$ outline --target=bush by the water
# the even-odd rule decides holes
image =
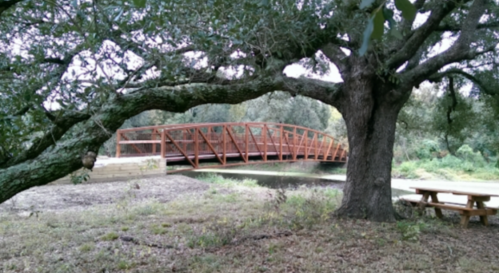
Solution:
[[[394,176],[409,178],[432,178],[455,179],[475,179],[492,180],[499,179],[499,170],[495,165],[495,160],[489,160],[488,163],[479,152],[474,152],[471,147],[467,145],[462,145],[456,152],[456,157],[449,154],[441,158],[433,157],[432,159],[430,155],[431,148],[425,150],[423,159],[412,161],[407,161],[395,166],[393,170]]]

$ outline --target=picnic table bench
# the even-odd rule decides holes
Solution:
[[[498,197],[498,195],[483,193],[448,190],[430,188],[412,187],[411,188],[416,190],[416,194],[421,194],[422,196],[420,200],[416,200],[414,199],[401,197],[400,199],[408,202],[422,209],[426,207],[434,207],[436,216],[442,218],[442,209],[455,210],[461,214],[461,220],[460,224],[464,227],[467,227],[470,217],[475,215],[480,216],[481,223],[486,226],[488,225],[488,215],[495,215],[497,212],[497,208],[489,208],[484,205],[484,201],[490,201],[490,197]],[[437,195],[439,193],[447,193],[455,195],[467,195],[467,205],[447,202],[445,203],[439,201]],[[428,200],[431,196],[431,201]]]

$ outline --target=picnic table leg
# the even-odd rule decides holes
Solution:
[[[461,217],[461,224],[463,228],[466,228],[469,222],[470,216],[468,212],[466,211],[464,211],[462,216]],[[468,200],[466,207],[471,209],[472,208],[473,208],[474,201],[472,200]]]
[[[430,193],[428,192],[424,192],[422,196],[421,201],[419,203],[419,210],[422,216],[424,214],[425,210],[426,204],[428,201],[428,200]]]
[[[437,217],[441,219],[442,217],[443,219],[443,215],[442,212],[440,208],[435,207],[434,210],[435,208],[435,213]],[[431,196],[432,202],[437,203],[439,203],[437,196],[437,193],[431,193]]]
[[[487,215],[480,215],[480,220],[483,225],[488,226],[488,220]],[[476,201],[477,207],[479,209],[484,209],[485,207],[483,201]]]

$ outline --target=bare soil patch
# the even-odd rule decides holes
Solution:
[[[139,202],[155,200],[161,203],[169,202],[186,194],[200,194],[209,189],[209,185],[201,181],[184,176],[178,175],[163,176],[156,177],[116,182],[69,185],[51,185],[40,187],[36,187],[20,193],[10,200],[0,205],[0,212],[13,211],[23,214],[30,212],[73,210],[81,210],[98,205],[113,204],[128,197],[133,202]]]

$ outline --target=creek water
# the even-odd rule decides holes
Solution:
[[[291,189],[305,186],[306,187],[322,187],[343,190],[345,182],[341,180],[322,179],[315,177],[310,177],[305,174],[302,176],[294,176],[262,175],[242,173],[209,172],[212,174],[216,174],[225,178],[241,180],[247,178],[256,180],[258,185],[274,189],[282,188]],[[411,192],[392,188],[392,197],[396,197],[413,193]],[[185,172],[183,175],[194,178],[208,174],[209,173],[197,172]]]

